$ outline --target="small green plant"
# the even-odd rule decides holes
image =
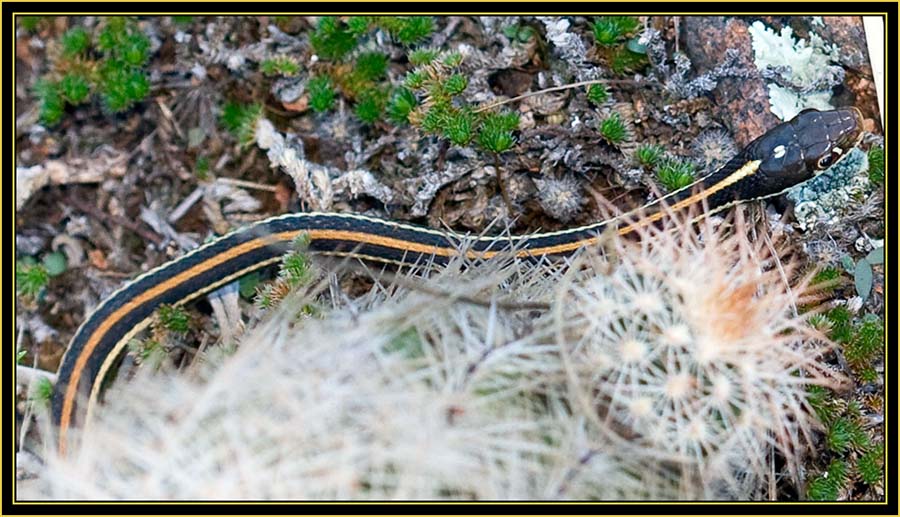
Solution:
[[[598,106],[604,104],[609,98],[609,94],[607,89],[605,85],[601,84],[593,84],[588,87],[587,92],[587,97],[590,102]]]
[[[604,138],[608,143],[615,145],[624,142],[628,136],[628,132],[625,124],[618,112],[613,112],[601,122],[599,129],[600,136]]]
[[[845,486],[848,480],[848,473],[849,469],[847,463],[841,460],[833,460],[829,466],[827,471],[816,477],[808,486],[808,495],[810,500],[817,501],[833,501],[837,499],[840,494],[841,489]]]
[[[884,473],[884,443],[878,443],[871,450],[860,457],[857,463],[857,469],[861,480],[868,485],[873,486],[877,485],[882,481]]]
[[[876,147],[872,147],[868,152],[868,158],[869,166],[868,177],[872,183],[880,184],[884,184],[884,147],[880,146]]]
[[[208,156],[199,156],[195,163],[194,172],[196,176],[199,180],[204,180],[208,179],[209,175],[210,162]]]
[[[884,322],[880,317],[873,314],[867,314],[854,326],[851,338],[842,342],[844,355],[848,363],[864,382],[875,382],[879,377],[872,364],[884,353]]]
[[[87,51],[91,42],[89,33],[83,27],[74,27],[63,34],[60,40],[60,44],[62,48],[63,55],[68,58],[73,58]]]
[[[245,147],[251,144],[255,137],[257,123],[263,115],[263,109],[262,105],[257,103],[251,104],[244,104],[233,102],[229,102],[224,106],[220,120],[223,126],[235,136],[241,146]]]
[[[273,76],[277,75],[290,77],[298,74],[300,70],[300,65],[296,60],[287,56],[279,56],[263,60],[260,64],[260,69],[265,76]]]
[[[187,333],[190,328],[190,317],[183,307],[170,305],[161,305],[157,312],[160,323],[165,330],[176,333],[183,334]]]
[[[21,364],[22,361],[26,356],[28,352],[27,350],[18,350],[16,354],[16,364]]]
[[[158,339],[149,339],[145,340],[133,339],[128,343],[128,350],[138,359],[140,363],[153,369],[158,369],[165,361],[168,356],[167,350]]]
[[[19,22],[21,27],[26,31],[31,32],[35,30],[41,23],[47,17],[41,16],[15,16],[16,20]]]
[[[388,118],[396,124],[403,124],[409,122],[409,115],[418,105],[418,101],[414,93],[409,89],[405,87],[397,87],[393,92],[386,109]]]
[[[518,128],[519,120],[518,114],[510,112],[503,112],[488,114],[484,119],[478,137],[479,144],[485,149],[493,153],[501,153],[511,148],[515,142],[513,132]]]
[[[878,484],[883,476],[883,443],[874,443],[865,430],[861,404],[855,401],[846,402],[835,396],[833,392],[821,387],[809,387],[807,399],[819,419],[825,426],[824,442],[828,453],[832,458],[826,471],[812,480],[808,487],[809,498],[815,500],[836,500],[842,491],[848,489],[851,481],[860,480],[871,486]]]
[[[657,165],[664,156],[665,150],[663,146],[656,144],[640,144],[637,148],[634,154],[634,158],[638,164],[647,169],[652,169]]]
[[[34,85],[34,94],[39,104],[40,119],[46,124],[54,124],[60,121],[67,105],[78,105],[86,102],[92,93],[99,96],[104,107],[111,112],[120,112],[128,109],[148,95],[150,88],[149,78],[144,68],[149,59],[150,41],[140,30],[133,19],[122,17],[106,17],[103,21],[96,39],[83,27],[73,27],[61,36],[58,43],[60,50],[59,57],[51,63],[51,71]]]
[[[294,242],[294,249],[283,256],[278,277],[275,281],[262,287],[257,286],[256,305],[262,309],[270,309],[276,306],[293,290],[302,285],[308,284],[314,276],[314,271],[307,252],[311,238],[306,234],[301,234]],[[305,311],[314,312],[312,308],[306,308]]]
[[[318,19],[316,29],[310,37],[310,42],[317,55],[323,58],[333,60],[338,60],[342,58],[354,48],[357,44],[357,35],[344,23],[338,17],[332,16],[324,16]]]
[[[46,254],[43,256],[42,261],[44,268],[49,276],[52,277],[58,276],[62,274],[67,270],[68,266],[67,258],[65,254],[59,251],[55,251]]]
[[[366,52],[355,54],[354,50],[363,42],[369,33],[375,30],[382,30],[395,40],[405,45],[416,43],[429,36],[433,30],[433,21],[431,17],[411,16],[400,17],[382,16],[355,16],[344,18],[323,15],[319,20],[310,40],[313,48],[323,61],[322,70],[317,70],[307,85],[312,109],[319,113],[331,110],[339,93],[354,104],[354,112],[362,122],[373,123],[381,118],[388,108],[390,118],[396,121],[402,118],[403,105],[389,105],[394,102],[404,103],[403,96],[398,97],[392,92],[396,90],[384,82],[390,57],[381,52]]]
[[[694,180],[694,165],[688,161],[672,158],[661,160],[656,169],[656,175],[662,185],[670,192],[683,188],[691,184]]]
[[[843,277],[841,270],[835,267],[828,266],[820,269],[816,272],[811,281],[811,285],[819,290],[829,292],[833,291],[836,286],[839,285]]]
[[[592,23],[592,29],[596,40],[598,44],[608,46],[613,45],[627,36],[632,34],[639,28],[640,24],[636,17],[628,16],[601,16]]]
[[[49,408],[54,389],[53,383],[46,377],[41,377],[30,387],[29,394],[29,401],[34,409],[45,410]]]
[[[257,287],[260,283],[261,279],[260,272],[256,271],[243,276],[239,280],[239,293],[241,297],[247,300],[252,300],[257,291]]]
[[[46,268],[43,264],[37,264],[32,261],[21,260],[16,262],[16,292],[25,297],[32,299],[37,299],[49,282],[50,276]]]
[[[399,93],[389,109],[397,119],[404,118],[427,133],[443,136],[455,145],[464,146],[474,140],[486,151],[498,154],[510,149],[515,143],[514,131],[518,128],[519,116],[511,112],[495,113],[487,110],[481,111],[463,103],[458,98],[468,85],[468,78],[455,70],[462,62],[462,56],[456,52],[440,54],[429,50],[416,54],[416,61],[422,64],[408,73],[404,81],[406,90]],[[416,93],[425,99],[419,104]]]
[[[509,25],[502,30],[503,34],[513,42],[526,43],[538,35],[534,28],[528,25]]]
[[[869,443],[867,436],[859,423],[852,419],[847,417],[840,417],[830,423],[826,433],[826,445],[830,451],[840,454],[846,453],[851,450],[858,450],[867,447]]]
[[[866,257],[854,263],[851,257],[847,256],[843,257],[842,262],[846,270],[853,275],[857,293],[864,301],[867,300],[873,286],[874,280],[873,266],[883,264],[884,256],[884,251],[883,247],[878,247],[869,252]]]
[[[336,94],[331,83],[331,79],[327,76],[318,76],[309,80],[307,87],[309,92],[310,106],[315,112],[322,112],[330,110],[334,104]]]
[[[645,66],[649,63],[646,53],[646,47],[638,42],[637,37],[633,37],[640,27],[640,22],[636,17],[628,16],[601,16],[592,23],[592,30],[602,58],[610,67],[617,74],[632,70],[637,70]]]
[[[420,42],[430,36],[434,30],[434,21],[432,17],[426,16],[373,16],[371,17],[359,17],[368,22],[365,26],[368,29],[372,27],[376,27],[382,29],[398,42],[405,45],[412,45]],[[357,19],[356,24],[362,28],[362,21]]]

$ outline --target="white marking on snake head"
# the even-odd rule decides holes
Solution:
[[[786,149],[784,145],[779,145],[773,149],[773,157],[777,159],[783,157],[786,153]]]

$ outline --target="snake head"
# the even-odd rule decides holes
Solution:
[[[863,135],[863,118],[861,112],[854,107],[825,111],[807,109],[802,111],[791,120],[775,127],[750,145],[750,157],[761,161],[759,168],[762,183],[759,194],[770,195],[805,181],[829,168],[846,156],[860,141]]]

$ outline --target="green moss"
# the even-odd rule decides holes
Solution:
[[[309,103],[311,108],[317,112],[322,112],[330,110],[333,106],[335,101],[336,95],[330,78],[326,76],[318,76],[310,79],[307,85],[307,89],[309,93]]]
[[[312,272],[310,259],[307,254],[301,251],[295,251],[285,255],[282,260],[279,276],[289,283],[290,286],[294,287],[307,283],[311,277]]]
[[[511,112],[488,114],[484,120],[479,131],[478,138],[479,144],[489,152],[500,153],[510,149],[515,143],[513,132],[518,128],[519,120],[518,114]]]
[[[814,411],[819,421],[827,425],[835,420],[839,412],[834,400],[834,396],[830,390],[820,386],[812,385],[807,388],[807,400]]]
[[[693,164],[687,161],[672,158],[661,161],[658,165],[656,171],[657,177],[662,185],[670,192],[686,187],[694,182],[694,176],[695,172]]]
[[[37,298],[49,282],[50,276],[44,265],[40,264],[30,263],[23,261],[16,261],[16,292],[21,295],[31,298]]]
[[[427,80],[427,76],[423,71],[414,70],[407,74],[404,80],[404,85],[409,89],[415,90],[422,88],[425,84]]]
[[[460,74],[454,74],[448,77],[444,83],[444,88],[447,94],[453,96],[460,94],[464,91],[468,84],[468,79],[464,76]]]
[[[833,501],[837,499],[848,480],[849,468],[847,464],[842,460],[833,460],[829,466],[826,472],[813,479],[808,486],[808,496],[810,500],[817,501]]]
[[[170,305],[161,305],[157,311],[158,317],[160,322],[165,329],[172,332],[183,334],[187,332],[190,328],[190,320],[189,316],[183,307]]]
[[[360,95],[354,108],[354,112],[361,121],[368,123],[372,123],[379,119],[383,113],[387,102],[387,97],[384,91],[378,88],[374,88],[365,91]]]
[[[865,483],[871,486],[879,484],[882,480],[884,473],[884,443],[879,443],[866,453],[861,456],[857,462],[857,469],[860,479]]]
[[[45,410],[49,408],[54,389],[53,383],[46,377],[40,377],[30,390],[29,399],[35,409]]]
[[[837,306],[827,312],[826,316],[831,323],[832,328],[829,334],[832,339],[840,343],[846,343],[852,338],[852,330],[851,315],[848,309],[844,306]]]
[[[386,54],[378,52],[367,52],[359,55],[355,62],[355,72],[363,81],[375,81],[383,78],[386,74],[388,59]]]
[[[845,343],[844,350],[845,357],[850,364],[856,366],[864,366],[877,357],[883,352],[884,340],[884,325],[882,320],[878,317],[872,314],[867,314],[862,320],[860,324],[855,327],[852,339]]]
[[[195,163],[194,172],[197,178],[201,180],[205,180],[208,179],[209,174],[209,166],[210,168],[209,158],[205,156],[201,156],[197,158]]]
[[[848,417],[840,417],[830,424],[826,432],[826,445],[829,450],[841,454],[845,453],[851,450],[859,450],[868,446],[868,438],[859,423]]]
[[[436,59],[440,52],[436,49],[424,48],[422,49],[416,49],[410,52],[408,56],[409,63],[415,66],[419,66],[431,64]]]
[[[91,41],[89,33],[83,27],[73,27],[63,34],[60,40],[61,48],[64,56],[68,58],[73,58],[87,51],[90,45]]]
[[[652,169],[658,164],[664,155],[665,151],[662,145],[654,144],[640,144],[633,155],[638,164],[648,169]]]
[[[407,88],[403,87],[395,88],[387,107],[387,114],[389,119],[393,122],[398,124],[409,122],[409,114],[418,106],[418,102],[414,93]]]
[[[880,184],[884,184],[884,148],[880,146],[871,148],[868,153],[868,158],[869,166],[868,177],[873,183]]]
[[[834,267],[827,266],[816,272],[812,279],[811,284],[817,288],[832,291],[842,278],[843,274],[842,271]]]
[[[42,122],[49,125],[57,123],[63,116],[65,109],[65,101],[59,84],[43,77],[35,83],[34,89],[34,93],[39,105],[39,117]]]
[[[230,102],[225,105],[221,118],[222,125],[233,134],[242,146],[250,145],[254,141],[257,122],[263,116],[263,108],[261,104],[243,104]]]
[[[16,20],[25,31],[31,32],[35,30],[46,17],[42,16],[15,16]]]
[[[425,132],[432,133],[440,133],[449,122],[451,115],[451,107],[449,102],[437,100],[428,110],[422,120],[420,125]]]
[[[280,56],[263,60],[260,64],[260,71],[267,76],[286,76],[288,77],[297,75],[300,70],[300,65],[292,58],[285,56]]]
[[[601,105],[607,101],[609,97],[608,91],[605,85],[601,84],[593,84],[588,87],[587,92],[587,97],[590,102],[596,105]]]
[[[649,62],[646,54],[636,53],[624,47],[614,53],[610,61],[610,67],[614,73],[619,74],[640,70],[646,66]]]
[[[358,45],[357,35],[352,32],[345,23],[341,22],[338,17],[332,16],[323,16],[319,19],[316,29],[310,37],[310,42],[317,55],[325,59],[340,60]]]
[[[638,18],[631,16],[601,16],[594,21],[592,25],[592,29],[596,42],[600,45],[613,45],[630,34],[636,31],[640,24]]]
[[[434,30],[434,21],[432,17],[426,16],[380,16],[375,18],[375,24],[382,29],[399,42],[406,45],[411,45],[419,42],[429,37]]]
[[[76,105],[85,102],[90,94],[91,87],[87,77],[80,73],[73,72],[67,74],[60,80],[59,87],[61,93],[70,104]]]
[[[129,351],[139,359],[141,363],[153,369],[159,368],[163,363],[168,355],[164,346],[157,339],[148,339],[143,341],[136,339],[132,339],[128,344]]]
[[[627,130],[624,122],[623,122],[619,113],[614,112],[601,122],[599,129],[600,135],[606,140],[612,144],[616,144],[624,142],[627,137]]]
[[[472,112],[467,110],[454,110],[450,112],[442,131],[443,135],[454,144],[461,146],[465,146],[472,140],[474,133],[475,118]]]

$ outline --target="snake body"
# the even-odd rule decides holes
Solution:
[[[183,304],[253,271],[278,261],[300,234],[307,235],[311,252],[350,256],[374,261],[406,264],[425,259],[443,262],[459,253],[459,236],[451,233],[363,215],[330,213],[293,213],[266,219],[217,239],[130,281],[100,304],[77,330],[60,365],[52,401],[52,418],[58,426],[58,451],[64,455],[70,443],[70,428],[79,420],[88,421],[98,400],[102,382],[127,342],[148,325],[155,310],[163,304]],[[756,139],[716,172],[665,198],[667,205],[676,210],[704,202],[710,211],[722,210],[733,204],[773,196],[808,179],[840,160],[862,137],[862,116],[856,108],[827,111],[806,110]],[[486,236],[470,239],[466,253],[488,259],[512,243],[520,256],[564,255],[597,242],[601,233],[613,224],[619,234],[627,234],[640,225],[650,224],[664,216],[664,211],[651,212],[647,205],[639,219],[616,218],[566,230],[521,236],[494,237]]]

